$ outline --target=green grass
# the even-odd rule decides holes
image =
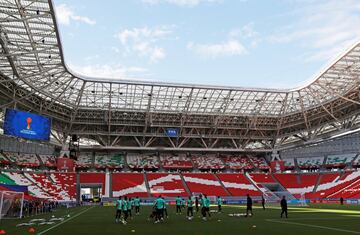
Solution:
[[[210,221],[203,222],[196,214],[194,220],[189,221],[185,218],[185,214],[180,215],[176,215],[173,207],[168,208],[170,218],[159,224],[155,224],[147,220],[151,207],[142,207],[141,215],[128,220],[128,224],[126,226],[114,223],[114,215],[115,211],[113,207],[99,207],[101,206],[73,208],[69,210],[65,209],[59,210],[52,214],[36,216],[32,218],[50,218],[53,214],[57,217],[62,216],[66,216],[69,212],[71,217],[66,219],[62,224],[58,223],[54,225],[49,225],[35,226],[37,234],[41,234],[62,235],[66,234],[87,235],[95,235],[129,234],[148,235],[152,234],[161,235],[175,235],[179,234],[196,235],[224,235],[249,234],[258,235],[262,234],[271,235],[310,235],[325,234],[329,235],[338,234],[360,234],[360,206],[352,205],[313,205],[309,207],[299,207],[289,208],[289,219],[280,219],[280,211],[277,205],[270,206],[264,211],[256,206],[254,209],[254,216],[250,218],[236,217],[229,217],[228,213],[243,213],[245,208],[242,206],[224,206],[222,214],[213,213]],[[26,218],[21,220],[4,220],[0,222],[0,229],[5,229],[7,234],[22,235],[27,234],[28,227],[15,227],[17,223],[28,222],[31,218]]]

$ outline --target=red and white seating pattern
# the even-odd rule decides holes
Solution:
[[[226,188],[231,195],[234,196],[245,196],[248,194],[251,196],[260,196],[261,194],[257,188],[242,174],[237,174],[227,173],[229,174],[223,173],[225,174],[217,174],[218,178],[222,181],[222,183]]]
[[[22,174],[13,172],[4,172],[2,173],[8,176],[8,177],[14,181],[17,185],[28,186],[28,188],[29,194],[42,199],[55,199],[45,191],[46,189],[41,188],[34,183],[32,182]]]
[[[189,169],[193,168],[193,165],[191,159],[184,154],[173,155],[173,154],[165,154],[160,156],[160,160],[162,165],[165,169]]]
[[[205,194],[209,196],[227,196],[227,194],[225,190],[217,179],[214,174],[200,173],[184,173],[183,176],[186,183],[189,189],[192,193],[200,193]]]
[[[76,200],[76,173],[51,173],[50,176],[51,180],[56,184],[60,186],[68,195],[69,196],[69,200]]]
[[[246,156],[227,156],[223,157],[225,163],[230,169],[239,170],[243,169],[246,170],[253,169],[254,167],[252,163],[248,157]]]
[[[11,152],[8,152],[4,153],[8,158],[10,161],[19,166],[36,167],[40,166],[40,163],[38,159],[35,154],[27,154]]]
[[[39,155],[40,158],[44,165],[48,167],[56,167],[56,157],[51,155]]]
[[[255,167],[259,169],[266,170],[270,168],[266,161],[263,157],[250,156],[249,159],[250,157],[250,159],[253,163]]]
[[[80,173],[80,184],[85,184],[89,185],[94,184],[101,184],[102,186],[102,193],[104,196],[105,192],[105,173]]]
[[[295,165],[294,158],[285,158],[281,160],[284,162],[285,169],[289,169],[290,170],[295,168]]]
[[[253,173],[249,174],[249,175],[253,181],[255,181],[257,183],[276,183],[276,182],[273,178],[271,174],[257,173]]]
[[[225,167],[225,166],[221,159],[216,156],[216,155],[211,154],[209,155],[192,155],[192,159],[194,163],[194,166],[199,169],[224,169]]]
[[[319,175],[320,174],[316,173],[314,174],[273,174],[276,178],[292,195],[297,198],[300,198],[303,193],[305,194],[305,197],[311,197],[318,179]]]
[[[150,192],[152,196],[156,196],[160,195],[173,197],[180,196],[184,197],[189,195],[186,191],[180,176],[178,174],[156,173],[148,173],[147,176],[148,183],[150,188]]]
[[[316,168],[320,168],[322,165],[324,161],[324,157],[322,156],[320,157],[311,157],[301,158],[297,158],[298,166],[303,169]]]
[[[156,155],[142,155],[138,154],[136,155],[132,154],[128,154],[127,157],[127,162],[129,167],[133,169],[158,169],[160,165],[158,158]]]
[[[51,181],[48,176],[42,173],[25,173],[24,175],[42,189],[54,199],[60,201],[70,201],[76,199],[70,197],[68,192],[63,189],[62,186]]]
[[[145,182],[144,174],[140,173],[113,173],[112,176],[112,187],[113,195],[114,197],[123,196],[133,197],[137,196],[142,197],[147,197],[148,195],[147,188]]]

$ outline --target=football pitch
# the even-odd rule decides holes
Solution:
[[[289,219],[280,219],[280,208],[276,205],[269,205],[266,211],[258,207],[254,207],[254,216],[249,218],[230,216],[228,214],[235,214],[244,213],[245,207],[241,206],[223,206],[223,210],[222,214],[213,212],[210,220],[203,222],[199,216],[201,213],[195,214],[194,219],[190,221],[185,217],[185,211],[180,215],[176,215],[174,207],[170,206],[168,208],[169,217],[163,223],[154,224],[152,220],[148,222],[148,217],[151,211],[151,207],[145,205],[141,209],[141,214],[128,219],[128,225],[116,224],[114,219],[115,207],[90,206],[68,209],[60,209],[54,213],[16,220],[12,219],[5,219],[0,222],[0,229],[6,230],[6,234],[15,235],[31,234],[28,232],[29,226],[25,226],[15,227],[21,223],[26,223],[33,219],[44,219],[49,220],[53,217],[63,219],[63,220],[50,225],[31,225],[36,229],[34,234],[43,235],[63,235],[67,234],[82,235],[99,235],[103,234],[107,235],[124,234],[144,235],[148,234],[165,235],[222,235],[251,234],[258,235],[262,234],[271,235],[309,235],[326,234],[330,235],[335,234],[360,234],[360,207],[355,205],[327,205],[321,204],[307,207],[289,207]],[[216,206],[210,209],[215,210]]]

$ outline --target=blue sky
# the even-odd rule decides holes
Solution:
[[[110,0],[103,1],[86,0],[54,0],[66,62],[71,68],[81,74],[94,77],[117,79],[133,79],[188,83],[250,87],[279,88],[292,88],[300,85],[313,78],[321,69],[354,43],[360,39],[360,1],[354,0],[192,0]]]

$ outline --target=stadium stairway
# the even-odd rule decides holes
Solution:
[[[276,194],[271,191],[266,187],[260,184],[259,184],[253,180],[249,173],[248,174],[246,171],[245,176],[254,186],[255,187],[259,190],[259,192],[267,197],[267,200],[279,200],[279,198]]]
[[[316,192],[319,185],[321,181],[322,175],[324,175],[320,172],[315,185],[313,191],[314,194]]]
[[[215,178],[219,181],[220,185],[222,186],[224,190],[227,194],[227,196],[231,196],[231,194],[228,190],[224,185],[223,183],[219,178],[217,174],[213,174]]]
[[[188,195],[192,195],[192,194],[187,184],[186,183],[186,182],[182,174],[180,172],[179,175],[182,181],[184,187]]]
[[[151,192],[149,183],[148,178],[148,176],[146,172],[144,172],[144,177],[146,189],[149,197],[151,197]]]

